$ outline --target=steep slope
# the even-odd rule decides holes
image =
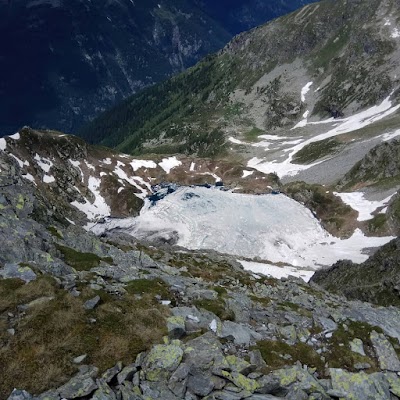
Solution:
[[[233,35],[245,26],[253,27],[260,18],[260,23],[301,6],[305,0],[296,0],[290,7],[277,0],[270,5],[252,8],[250,0],[224,3],[224,14],[215,2],[188,0],[136,0],[89,1],[77,0],[47,0],[33,1],[17,0],[7,1],[0,1],[0,57],[2,68],[2,77],[0,81],[0,135],[10,134],[27,124],[40,128],[44,127],[72,132],[101,112],[144,87],[159,81],[192,65],[205,55],[223,47]],[[235,24],[230,12],[243,18]]]
[[[228,399],[335,399],[339,398],[395,400],[400,398],[400,309],[395,307],[377,307],[365,303],[348,301],[290,276],[282,265],[274,265],[275,270],[286,272],[285,279],[279,280],[265,275],[263,270],[254,273],[243,270],[252,264],[212,250],[193,251],[166,245],[149,245],[117,230],[97,236],[81,227],[87,222],[79,210],[82,206],[96,218],[103,213],[134,214],[135,209],[121,210],[129,199],[141,199],[150,181],[199,179],[205,172],[232,177],[232,166],[208,160],[166,158],[162,160],[140,160],[102,148],[87,145],[80,139],[57,133],[26,128],[17,134],[0,140],[0,398],[10,400],[55,399],[133,399],[137,400]],[[272,199],[277,203],[294,202],[277,195],[261,196],[234,194],[235,198]],[[201,210],[216,224],[223,224],[210,203]],[[173,215],[167,196],[152,209],[163,208],[164,215]],[[272,178],[247,169],[254,181]],[[240,213],[231,206],[227,220],[240,219]],[[198,200],[195,194],[184,198],[188,208]],[[218,188],[197,188],[197,192],[217,193]],[[107,195],[111,193],[118,198],[117,204]],[[326,253],[327,243],[321,243],[322,252]],[[232,194],[221,189],[218,193],[225,196]],[[235,182],[244,184],[245,176]],[[115,182],[105,186],[108,179]]]
[[[366,301],[385,306],[400,306],[399,292],[400,288],[400,239],[395,239],[381,248],[370,258],[366,262],[359,264],[354,264],[348,261],[340,261],[327,270],[320,270],[316,272],[311,280],[325,289],[346,296],[348,299]]]
[[[400,50],[397,23],[399,11],[395,0],[329,1],[307,5],[296,12],[236,37],[217,55],[209,57],[182,74],[162,84],[157,85],[127,100],[119,106],[107,112],[81,132],[84,138],[129,152],[178,152],[204,154],[238,153],[256,168],[278,173],[281,177],[307,170],[317,162],[335,155],[352,146],[358,148],[345,161],[336,162],[336,168],[325,168],[334,172],[342,165],[349,168],[324,178],[328,184],[339,178],[376,143],[370,144],[366,140],[390,131],[398,125],[397,107]],[[300,179],[313,180],[309,175]]]

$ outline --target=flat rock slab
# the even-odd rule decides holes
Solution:
[[[398,372],[400,371],[400,362],[392,345],[383,334],[380,334],[375,331],[373,331],[370,336],[373,346],[379,362],[380,368],[383,370]]]

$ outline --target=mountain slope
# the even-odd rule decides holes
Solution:
[[[330,268],[325,270],[318,270],[311,280],[325,289],[346,296],[348,299],[366,301],[385,306],[400,306],[399,292],[400,272],[399,266],[400,264],[400,240],[397,238],[384,246],[365,262],[360,264],[355,264],[349,261],[341,261],[337,263]]]
[[[43,0],[37,1],[0,1],[0,59],[2,67],[2,77],[0,81],[0,135],[11,134],[26,124],[40,128],[44,127],[72,132],[101,112],[144,87],[159,81],[192,65],[205,55],[223,47],[236,32],[256,22],[251,16],[256,13],[261,22],[294,9],[303,4],[305,0],[297,0],[289,6],[277,0],[265,7],[248,8],[250,0],[224,4],[225,13],[220,13],[220,8],[210,1],[180,0],[176,1],[136,0],[120,0],[87,2],[82,0]],[[233,24],[229,12],[234,12],[235,16],[246,15],[246,22]]]
[[[208,57],[194,67],[174,78],[144,91],[104,114],[80,132],[84,138],[129,152],[181,152],[203,154],[212,150],[213,154],[234,151],[247,158],[264,156],[272,139],[267,135],[264,146],[260,136],[265,133],[292,140],[314,137],[334,127],[333,121],[318,125],[311,124],[331,117],[347,119],[358,112],[363,122],[369,114],[360,114],[362,110],[381,104],[368,112],[377,117],[371,118],[368,125],[398,110],[390,106],[397,100],[400,51],[396,20],[400,16],[395,0],[333,1],[329,0],[307,6],[296,12],[236,37],[217,55]],[[234,136],[234,144],[228,142],[229,136]],[[358,129],[354,123],[352,129],[347,128],[347,132]],[[296,130],[288,132],[296,125]]]

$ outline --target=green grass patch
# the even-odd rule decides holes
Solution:
[[[281,341],[267,340],[259,341],[253,349],[259,350],[270,371],[276,369],[289,365],[293,365],[298,361],[311,367],[315,368],[319,371],[324,371],[324,363],[318,353],[309,345],[302,343],[298,343],[291,345]],[[289,357],[284,357],[286,355]]]
[[[63,239],[61,232],[55,227],[53,226],[48,227],[47,229],[52,235],[53,236],[59,239]]]
[[[79,271],[87,271],[91,269],[99,266],[101,261],[108,262],[106,263],[112,264],[114,260],[110,257],[100,257],[95,254],[91,253],[83,253],[75,250],[69,247],[63,246],[56,243],[56,248],[61,253],[63,258],[66,263],[75,269]]]
[[[195,300],[193,303],[196,307],[204,309],[213,313],[217,316],[222,320],[227,320],[234,321],[235,317],[233,312],[227,309],[224,299],[217,298],[219,299],[209,300],[205,299],[199,300]]]
[[[258,141],[258,137],[262,134],[264,133],[264,131],[256,127],[254,127],[249,131],[244,134],[245,141],[254,142]]]
[[[298,164],[309,164],[315,161],[333,154],[339,151],[343,146],[335,137],[311,143],[303,148],[294,155],[293,161]]]

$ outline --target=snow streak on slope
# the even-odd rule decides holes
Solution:
[[[395,193],[391,195],[385,199],[381,201],[370,201],[365,199],[365,195],[363,192],[341,193],[335,193],[334,194],[339,197],[347,204],[359,213],[357,220],[360,221],[366,221],[374,217],[371,214],[379,208],[384,208],[389,202]]]
[[[319,162],[306,165],[293,164],[293,159],[295,155],[306,146],[312,143],[357,130],[363,128],[392,114],[400,108],[400,105],[392,106],[389,95],[382,103],[344,119],[340,119],[307,123],[307,113],[305,120],[301,121],[296,127],[304,127],[309,124],[312,125],[335,122],[337,125],[327,132],[314,136],[306,140],[302,140],[301,142],[290,148],[285,150],[287,154],[286,158],[282,161],[267,161],[255,157],[248,161],[248,166],[265,173],[277,173],[280,178],[287,176],[293,176],[302,171],[317,165]]]
[[[317,268],[322,265],[330,265],[340,259],[346,258],[358,262],[364,261],[368,256],[362,253],[362,248],[379,246],[389,241],[391,237],[379,238],[367,238],[358,230],[351,239],[341,240],[330,235],[325,231],[307,208],[283,195],[243,195],[216,189],[182,187],[158,202],[153,206],[148,199],[139,217],[120,220],[112,219],[105,224],[97,225],[93,230],[98,234],[114,228],[119,228],[136,237],[148,240],[174,242],[189,249],[211,249],[221,252],[248,258],[258,257],[273,263],[282,262],[296,266]]]

